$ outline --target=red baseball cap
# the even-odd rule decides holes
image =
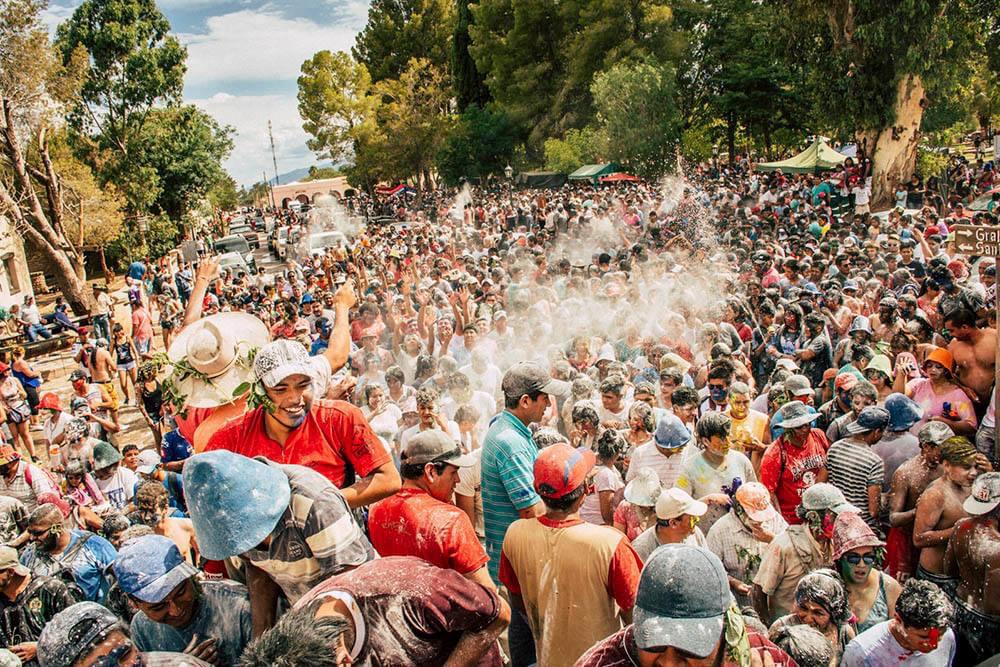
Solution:
[[[589,449],[579,450],[561,442],[541,450],[534,464],[534,488],[542,496],[548,498],[561,498],[581,486],[596,463],[596,455]]]

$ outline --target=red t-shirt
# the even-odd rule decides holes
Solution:
[[[795,511],[801,500],[801,496],[805,489],[818,481],[817,477],[826,467],[827,452],[829,444],[824,433],[818,429],[811,429],[809,436],[803,448],[792,447],[785,443],[784,435],[769,446],[762,457],[760,469],[760,482],[772,492],[776,494],[782,515],[789,524],[800,524],[801,520],[797,516]]]
[[[640,575],[643,565],[642,560],[631,546],[626,537],[623,535],[610,562],[607,583],[607,593],[613,597],[620,608],[624,610],[631,610],[635,603]],[[521,588],[516,573],[502,551],[498,574],[499,579],[512,593],[521,594]],[[540,515],[537,519],[542,525],[551,528],[566,528],[584,523],[582,519],[572,519],[565,521],[555,521]]]
[[[205,451],[224,449],[249,457],[262,456],[276,463],[302,465],[317,471],[339,488],[344,488],[349,466],[359,478],[366,477],[382,465],[391,461],[390,456],[358,408],[346,402],[321,399],[314,399],[311,409],[302,424],[292,432],[283,447],[267,435],[264,426],[264,407],[259,407],[220,428],[208,442]]]
[[[454,570],[463,575],[478,570],[486,564],[488,557],[466,513],[455,506],[438,500],[422,489],[406,487],[399,490],[396,494],[372,505],[369,516],[369,528],[372,545],[381,556],[415,556],[442,568]]]

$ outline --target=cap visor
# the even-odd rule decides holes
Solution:
[[[146,475],[150,474],[155,470],[157,466],[153,465],[147,465],[143,466],[138,466],[135,471],[140,474],[144,474]]]
[[[549,395],[558,396],[565,396],[569,394],[571,387],[570,383],[563,381],[554,379],[550,379],[541,389],[541,391]]]
[[[449,464],[461,468],[473,467],[477,462],[477,458],[473,453],[462,455],[453,459],[450,459],[443,461]]]
[[[198,570],[185,561],[179,564],[163,575],[144,586],[140,589],[129,594],[145,602],[152,604],[157,604],[165,598],[179,585],[187,579],[197,574]]]
[[[963,507],[965,511],[972,515],[982,515],[990,512],[1000,504],[1000,499],[989,503],[985,503],[977,500],[972,497],[968,497],[964,502]]]
[[[773,506],[769,505],[766,509],[755,511],[750,511],[744,505],[743,508],[746,513],[753,521],[760,522],[764,522],[769,521],[776,516],[777,512]]]
[[[707,512],[708,506],[707,504],[698,500],[693,500],[684,513],[693,516],[703,516]]]
[[[642,650],[670,646],[703,659],[711,654],[721,641],[724,622],[724,614],[717,617],[699,618],[671,619],[658,616],[636,607],[634,613],[634,636],[637,647]]]
[[[837,514],[848,513],[852,513],[861,514],[860,510],[852,504],[847,502],[845,502],[835,506],[830,509]]]

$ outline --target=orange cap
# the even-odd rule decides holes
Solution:
[[[937,347],[925,358],[924,365],[928,362],[936,362],[950,372],[953,372],[954,366],[953,358],[949,351],[945,348]]]

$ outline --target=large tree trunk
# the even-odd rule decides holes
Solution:
[[[35,247],[47,257],[54,270],[54,280],[58,289],[74,313],[78,315],[89,314],[91,310],[91,299],[92,295],[84,276],[78,274],[78,267],[68,259],[65,253],[57,251],[53,252],[49,245]]]
[[[924,87],[920,76],[911,74],[903,77],[898,83],[893,111],[894,123],[888,127],[880,128],[874,141],[874,147],[870,149],[873,161],[872,202],[873,210],[893,203],[895,186],[910,180],[914,172],[920,135],[920,126],[926,103]]]

